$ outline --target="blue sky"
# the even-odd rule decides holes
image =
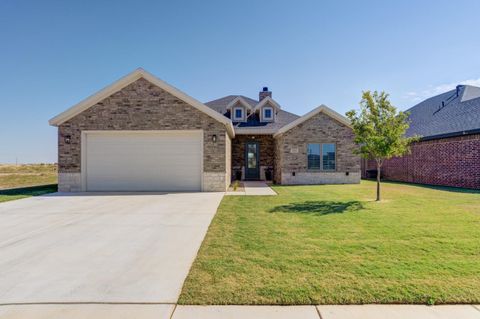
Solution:
[[[0,2],[0,162],[56,162],[56,129],[47,123],[50,118],[140,66],[203,102],[230,94],[242,94],[255,98],[262,86],[268,86],[284,109],[301,115],[323,102],[341,113],[358,106],[362,90],[384,90],[390,93],[392,101],[401,109],[407,109],[423,98],[442,92],[461,82],[480,85],[480,25],[478,21],[479,1],[236,1],[38,1],[4,0]]]

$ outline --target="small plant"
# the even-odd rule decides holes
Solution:
[[[427,296],[426,304],[430,306],[436,305],[435,304],[435,298],[430,296]]]
[[[233,184],[233,190],[236,191],[239,186],[239,181],[237,180],[235,180]]]
[[[235,180],[241,180],[242,176],[242,171],[240,170],[236,170],[235,173]]]
[[[265,178],[267,181],[271,181],[272,179],[272,169],[271,167],[267,167],[265,170]]]

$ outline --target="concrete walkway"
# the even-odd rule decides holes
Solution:
[[[124,318],[153,319],[189,319],[193,318],[202,319],[288,319],[292,318],[299,319],[480,319],[480,306],[466,305],[447,305],[435,306],[413,305],[366,305],[298,306],[188,306],[169,304],[37,304],[31,305],[0,306],[0,319],[24,318],[35,319],[50,319],[111,318],[120,319]]]
[[[243,184],[243,191],[227,192],[226,193],[227,196],[246,196],[244,195],[251,196],[276,196],[277,194],[268,184],[263,181],[244,181]]]
[[[480,319],[480,307],[471,305],[449,305],[435,306],[413,305],[343,305],[333,306],[225,306],[177,306],[173,314],[172,319],[185,319],[189,318],[208,319],[244,319],[248,318],[263,319],[285,319],[289,318],[304,319]]]

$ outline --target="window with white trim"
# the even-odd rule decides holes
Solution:
[[[243,121],[244,119],[244,109],[241,107],[235,107],[233,110],[233,120],[238,121]]]
[[[272,121],[273,119],[273,108],[271,107],[264,107],[263,110],[263,120],[266,121]]]

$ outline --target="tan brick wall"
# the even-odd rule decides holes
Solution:
[[[281,172],[276,172],[275,177],[276,182],[291,184],[356,183],[360,181],[360,157],[352,152],[357,148],[354,142],[354,134],[351,129],[328,116],[322,113],[320,113],[286,132],[276,140],[276,150],[277,154],[275,158],[277,169],[280,167]],[[336,169],[334,172],[312,171],[307,169],[307,143],[336,143]]]
[[[81,132],[85,130],[179,130],[202,129],[204,133],[204,149],[203,154],[204,172],[213,172],[226,174],[227,168],[227,160],[226,153],[227,145],[226,138],[227,134],[225,126],[221,123],[151,83],[142,78],[138,80],[60,125],[58,131],[58,153],[59,173],[80,173],[81,165]],[[64,141],[66,136],[70,136],[71,143],[67,145]],[[213,144],[212,135],[217,135],[217,142]],[[224,180],[228,177],[224,176]]]

